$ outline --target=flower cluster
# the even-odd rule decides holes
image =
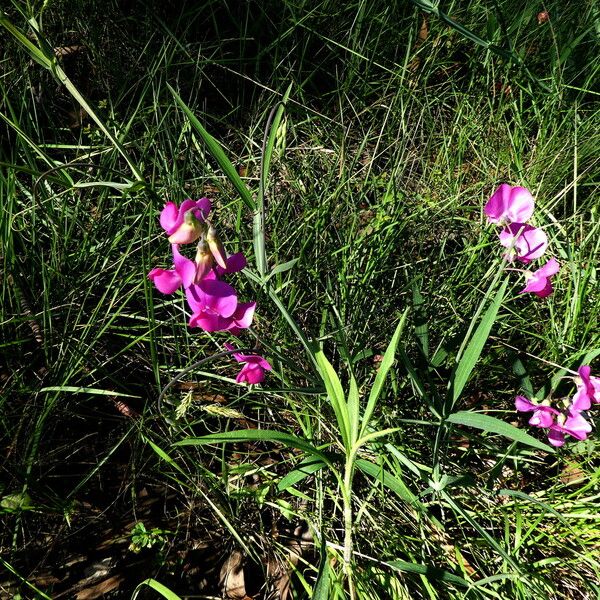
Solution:
[[[239,302],[235,289],[223,280],[225,276],[242,270],[246,265],[246,259],[242,252],[227,256],[225,249],[213,225],[208,220],[212,205],[208,197],[197,200],[186,199],[179,207],[174,202],[167,202],[160,215],[160,224],[169,237],[173,258],[173,269],[153,268],[147,276],[163,294],[171,294],[183,287],[191,313],[189,327],[198,327],[207,332],[227,331],[236,336],[251,326],[257,302]],[[238,361],[247,363],[237,378],[237,382],[258,383],[264,379],[264,371],[272,368],[263,357],[233,354]],[[195,259],[191,260],[180,252],[180,245],[197,243]],[[233,352],[234,347],[226,344],[227,350]]]
[[[577,390],[571,399],[564,400],[562,410],[551,406],[550,401],[546,400],[540,403],[528,399],[522,396],[517,396],[515,400],[516,411],[533,413],[529,421],[530,425],[548,430],[548,440],[553,446],[560,447],[565,443],[565,435],[571,436],[578,440],[585,440],[592,429],[590,422],[586,419],[587,412],[593,404],[600,404],[600,378],[591,376],[591,368],[585,364],[578,369],[578,374],[574,379]]]
[[[485,205],[484,210],[489,222],[502,226],[502,230],[499,235],[500,244],[508,249],[504,255],[505,259],[512,262],[516,259],[525,265],[543,256],[548,246],[548,239],[546,233],[542,230],[527,224],[534,212],[534,200],[531,194],[526,188],[501,184]],[[520,293],[531,292],[542,298],[550,295],[553,291],[551,277],[557,273],[560,267],[556,259],[552,258],[544,265],[535,271],[523,271],[527,284]]]

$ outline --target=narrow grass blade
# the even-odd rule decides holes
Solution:
[[[452,408],[460,396],[480,356],[497,316],[500,307],[503,300],[508,283],[507,277],[497,292],[491,304],[483,316],[480,323],[469,341],[464,353],[461,358],[452,377],[450,387],[450,404]]]
[[[174,89],[168,83],[167,86],[175,99],[177,103],[185,114],[192,126],[200,136],[226,176],[238,192],[242,200],[250,210],[255,211],[256,205],[248,188],[227,156],[220,145],[216,140],[203,126],[197,118]]]
[[[383,389],[388,373],[394,362],[395,358],[396,349],[405,324],[408,313],[407,308],[402,315],[390,342],[386,350],[378,371],[369,396],[362,419],[362,424],[359,438],[363,437],[373,414],[378,399]]]
[[[540,441],[518,428],[497,418],[478,413],[464,411],[460,411],[451,415],[447,418],[447,422],[474,428],[482,430],[489,433],[495,433],[512,440],[550,453],[556,452],[552,447]]]
[[[39,48],[18,28],[13,25],[4,15],[0,13],[0,23],[19,44],[27,51],[31,58],[46,69],[51,70],[55,61],[54,57],[50,58]]]
[[[318,365],[319,373],[325,385],[328,396],[335,414],[341,437],[344,445],[348,450],[352,447],[350,425],[350,418],[345,396],[339,377],[322,351],[318,351],[315,355],[316,361]]]

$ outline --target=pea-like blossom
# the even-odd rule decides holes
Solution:
[[[552,446],[559,447],[565,444],[565,435],[569,435],[580,441],[585,440],[592,429],[591,425],[580,412],[570,407],[567,413],[559,415],[554,423],[550,426],[548,434],[548,440]]]
[[[557,260],[552,257],[545,265],[533,272],[525,272],[527,283],[526,287],[522,289],[520,293],[530,292],[535,294],[539,297],[543,298],[548,296],[552,293],[553,289],[551,281],[551,277],[558,273],[560,266]]]
[[[174,202],[167,202],[160,215],[160,221],[161,227],[165,230],[169,237],[169,241],[173,244],[185,244],[195,242],[202,234],[206,228],[204,223],[211,209],[211,202],[207,197],[196,201],[190,199],[184,200],[179,208]]]
[[[515,399],[516,410],[520,412],[533,412],[532,416],[529,420],[529,424],[536,427],[547,428],[552,425],[556,416],[560,414],[559,411],[546,404],[537,404],[522,396],[517,396]]]
[[[268,361],[259,355],[254,355],[242,354],[238,352],[234,352],[233,356],[235,360],[241,363],[245,363],[243,367],[236,377],[236,383],[246,383],[251,385],[261,383],[265,378],[265,371],[273,369]],[[224,346],[229,351],[234,351],[235,347],[229,343],[225,343]]]
[[[197,268],[196,264],[191,260],[183,256],[179,251],[177,243],[172,245],[174,269],[170,269],[154,268],[149,272],[148,277],[154,283],[158,290],[164,294],[172,294],[183,285],[184,288],[189,287],[195,279]]]
[[[504,228],[499,235],[500,243],[509,250],[505,255],[506,260],[513,261],[515,258],[524,263],[528,263],[535,259],[540,258],[544,253],[548,245],[548,241],[546,233],[540,229],[526,224],[520,223],[512,223]]]
[[[588,365],[584,365],[578,368],[578,375],[575,379],[577,390],[572,399],[572,407],[576,410],[580,411],[590,409],[592,403],[600,404],[600,378],[591,376],[591,369]]]
[[[215,278],[205,278],[198,284],[193,284],[185,290],[188,303],[193,313],[189,323],[190,327],[200,327],[208,332],[213,332],[227,329],[231,319],[238,307],[238,301],[235,289],[228,284]]]
[[[518,186],[513,186],[505,183],[500,185],[485,205],[484,210],[489,222],[504,225],[512,223],[525,223],[531,218],[534,208],[534,200],[531,194],[526,188]]]

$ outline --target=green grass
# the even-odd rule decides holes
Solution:
[[[594,598],[600,573],[597,549],[598,447],[594,436],[552,454],[526,444],[512,429],[473,421],[480,412],[526,431],[512,404],[521,387],[538,391],[560,370],[588,362],[598,374],[598,186],[600,181],[598,92],[600,16],[592,1],[577,7],[549,3],[550,22],[538,24],[536,6],[515,1],[440,6],[438,14],[424,1],[395,7],[385,3],[215,3],[122,11],[114,3],[95,13],[74,0],[7,9],[7,21],[23,32],[38,63],[7,29],[0,36],[5,55],[0,65],[2,239],[0,417],[3,456],[0,494],[3,564],[22,593],[59,593],[61,584],[39,584],[47,566],[67,561],[110,514],[115,539],[136,519],[170,533],[143,556],[152,569],[120,586],[125,598],[146,580],[157,593],[195,594],[194,575],[184,575],[199,547],[209,547],[218,567],[201,558],[213,594],[222,563],[238,548],[245,554],[248,592],[264,598],[277,583],[266,575],[278,561],[291,576],[293,598]],[[185,367],[220,350],[226,336],[187,329],[183,298],[158,294],[145,274],[171,260],[157,218],[164,201],[204,195],[215,200],[215,220],[230,252],[245,251],[252,267],[234,280],[241,297],[259,301],[253,333],[275,369],[260,389],[236,387],[234,361],[223,358],[203,364],[170,389],[159,413],[156,401],[161,389]],[[496,232],[485,225],[481,206],[502,181],[528,186],[536,198],[535,223],[548,231],[552,251],[563,265],[552,296],[544,301],[521,296],[519,274],[512,272],[496,312],[487,308],[499,285]],[[405,311],[408,316],[393,364],[364,434],[390,430],[352,453],[354,426],[375,384],[378,363]],[[263,139],[271,111],[290,88],[289,99],[269,143],[271,162],[263,161]],[[144,516],[140,491],[156,493],[163,516]],[[297,527],[310,533],[292,569],[288,563]],[[265,227],[247,205],[265,197]],[[48,46],[33,36],[25,17],[35,16]],[[51,48],[82,45],[56,62]],[[220,157],[205,143],[204,128],[225,153]],[[120,401],[141,415],[135,419],[119,413]],[[466,356],[450,391],[446,391],[458,360]],[[570,393],[572,384],[556,381],[558,395]],[[487,315],[491,332],[478,325],[475,315]],[[478,331],[479,343],[466,344],[468,331]],[[258,196],[261,164],[269,167]],[[195,125],[169,86],[199,121]],[[313,352],[322,349],[332,368]],[[445,420],[461,410],[472,414]]]

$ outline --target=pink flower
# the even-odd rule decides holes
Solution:
[[[148,277],[155,285],[159,291],[165,294],[172,294],[183,285],[185,289],[192,284],[196,275],[196,264],[179,253],[178,244],[172,244],[174,269],[170,270],[159,268],[154,268],[149,272]]]
[[[189,199],[185,200],[179,208],[172,202],[168,202],[160,213],[160,224],[169,236],[169,241],[173,244],[185,244],[194,242],[201,236],[205,228],[204,222],[211,209],[211,202],[207,197],[196,201]]]
[[[506,260],[512,261],[516,257],[520,262],[527,263],[542,256],[547,248],[548,242],[547,236],[543,230],[521,223],[512,223],[506,226],[499,235],[500,243],[509,250],[505,255]]]
[[[233,287],[224,282],[214,278],[207,277],[198,284],[193,284],[186,289],[186,296],[190,307],[193,313],[189,323],[190,327],[200,327],[208,332],[213,332],[227,329],[238,307],[237,295]]]
[[[542,298],[549,296],[553,290],[550,278],[558,272],[560,268],[558,261],[552,257],[544,266],[533,272],[525,272],[525,276],[527,281],[527,286],[519,293],[531,292]]]
[[[487,216],[490,223],[497,223],[503,225],[511,223],[525,223],[532,216],[534,208],[534,200],[530,192],[525,188],[517,186],[514,187],[507,184],[501,184],[488,201],[484,208],[484,212]]]
[[[591,367],[584,365],[578,368],[579,376],[575,379],[577,387],[577,391],[573,397],[572,402],[572,408],[577,411],[588,410],[592,403],[600,403],[600,378],[590,376],[591,372]]]
[[[591,424],[576,410],[570,407],[567,415],[559,415],[555,423],[550,426],[548,434],[548,440],[554,447],[559,447],[565,444],[565,435],[569,435],[580,441],[585,440],[588,434],[592,429]]]
[[[533,414],[529,421],[529,424],[536,427],[546,428],[551,427],[554,421],[554,416],[559,415],[559,411],[547,405],[534,403],[522,396],[517,396],[515,399],[516,410],[520,412],[533,412]]]
[[[236,383],[246,383],[250,385],[260,383],[265,379],[265,371],[273,369],[266,359],[258,355],[246,355],[238,352],[234,352],[233,355],[236,360],[241,363],[245,363],[243,367],[236,378]],[[235,350],[234,346],[228,343],[225,343],[226,350],[233,351]]]

